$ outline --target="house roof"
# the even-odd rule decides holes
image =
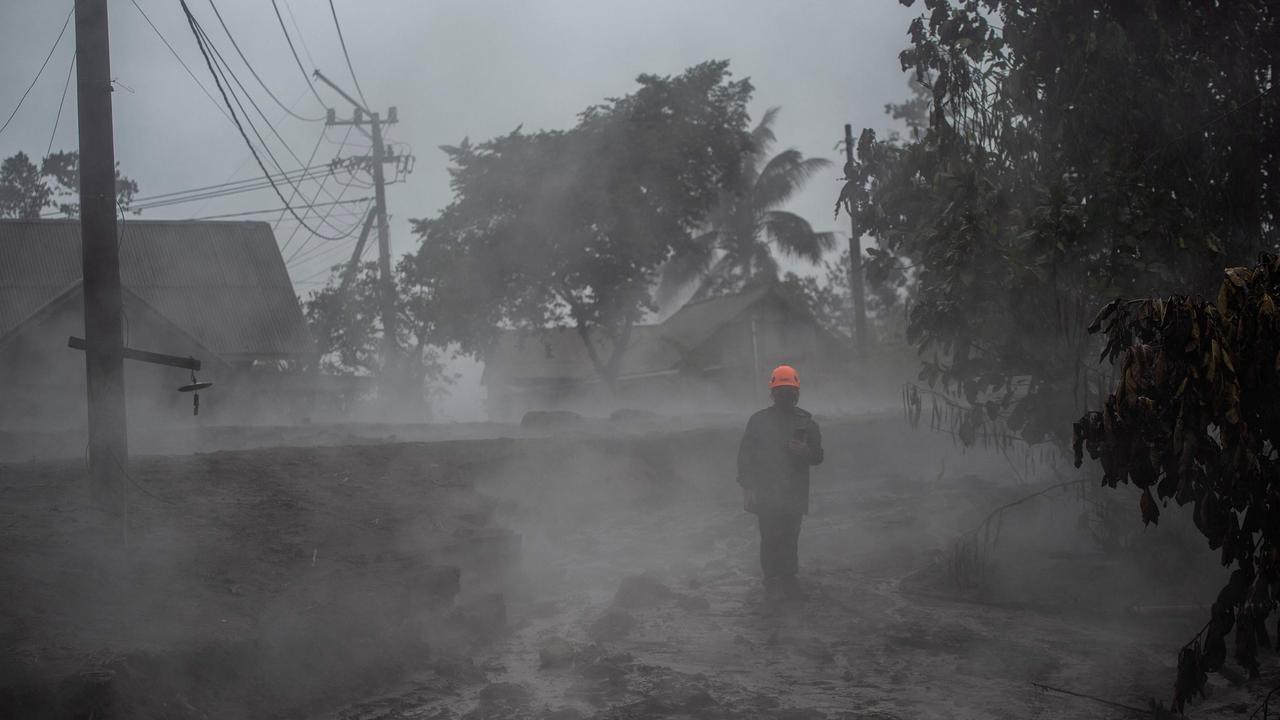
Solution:
[[[679,369],[686,355],[698,349],[718,331],[769,295],[775,295],[772,286],[764,285],[738,294],[722,296],[687,304],[662,323],[635,326],[618,377],[625,378]],[[490,379],[492,366],[508,381],[527,382],[582,382],[596,379],[597,375],[577,331],[571,328],[552,328],[538,331],[508,331],[500,334],[495,348],[486,359],[485,379]],[[601,342],[602,353],[607,355],[609,347]]]
[[[155,311],[222,358],[302,355],[310,353],[312,346],[296,296],[269,225],[261,222],[209,222],[128,220],[119,224],[121,280],[125,288]],[[80,226],[77,220],[0,220],[0,341],[56,299],[77,287],[82,280]]]

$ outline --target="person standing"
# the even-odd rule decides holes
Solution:
[[[745,509],[757,515],[760,535],[760,558],[767,598],[775,600],[780,594],[793,599],[804,599],[797,580],[798,566],[798,542],[802,518],[808,512],[809,492],[809,467],[821,464],[824,459],[820,429],[810,413],[798,407],[800,383],[797,371],[789,365],[780,365],[771,372],[769,386],[773,405],[750,416],[739,448],[737,481],[743,489]]]

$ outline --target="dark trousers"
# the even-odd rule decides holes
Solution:
[[[798,573],[798,542],[803,515],[797,514],[758,514],[759,527],[761,539],[760,548],[760,556],[763,573],[766,579],[775,577],[792,578]]]

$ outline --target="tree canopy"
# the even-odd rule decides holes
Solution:
[[[1098,349],[1084,330],[1094,309],[1113,297],[1209,290],[1221,265],[1246,261],[1257,251],[1274,247],[1279,195],[1273,172],[1280,147],[1276,94],[1270,92],[1279,41],[1274,7],[1261,2],[1154,4],[1057,0],[988,0],[959,3],[925,0],[925,13],[910,24],[911,45],[899,59],[930,95],[928,120],[907,138],[880,139],[864,130],[839,203],[877,244],[868,252],[869,275],[909,266],[913,292],[908,337],[923,355],[921,379],[936,387],[962,416],[960,436],[972,443],[987,424],[1032,443],[1050,440],[1064,447],[1069,439],[1064,418],[1076,416],[1099,391],[1099,379],[1086,360]]]
[[[1102,460],[1105,484],[1135,483],[1143,520],[1156,522],[1162,502],[1195,503],[1195,523],[1234,571],[1205,628],[1181,653],[1174,705],[1180,710],[1225,658],[1225,635],[1236,630],[1236,659],[1253,671],[1257,646],[1270,642],[1263,624],[1277,591],[1274,412],[1267,401],[1275,393],[1279,326],[1274,316],[1280,266],[1267,253],[1257,267],[1229,270],[1213,304],[1199,298],[1215,292],[1224,265],[1242,265],[1277,248],[1280,97],[1273,91],[1280,44],[1280,18],[1274,3],[1138,3],[1055,0],[927,0],[900,60],[929,94],[929,118],[905,137],[883,140],[864,130],[838,204],[877,245],[868,251],[868,273],[884,277],[904,269],[913,294],[907,335],[923,356],[921,376],[960,417],[956,433],[965,444],[991,436],[1075,446]],[[1118,364],[1118,388],[1093,363],[1097,352]],[[1087,328],[1098,307],[1105,307],[1091,329],[1105,334],[1105,345]],[[1069,432],[1067,419],[1099,406]]]
[[[742,157],[742,168],[735,185],[721,188],[717,203],[709,215],[704,232],[697,234],[689,245],[678,250],[663,269],[659,294],[665,298],[696,282],[693,299],[739,290],[751,280],[778,280],[780,272],[774,250],[815,264],[835,245],[834,233],[815,231],[807,220],[782,208],[814,174],[830,165],[827,159],[805,157],[794,148],[770,156],[776,138],[772,128],[780,108],[768,109],[751,133],[749,147]]]
[[[695,66],[676,76],[641,75],[635,92],[586,109],[572,130],[528,132],[520,130],[476,145],[465,141],[447,148],[454,199],[437,217],[414,221],[422,243],[410,270],[440,324],[441,335],[470,353],[483,354],[500,328],[574,327],[581,338],[599,375],[607,384],[615,379],[634,324],[654,308],[653,293],[661,266],[675,253],[689,249],[694,234],[719,197],[719,188],[735,185],[742,168],[741,157],[749,147],[747,103],[753,90],[749,80],[731,81],[727,61],[714,61]]]
[[[45,210],[52,209],[67,217],[79,216],[79,156],[77,151],[59,151],[46,156],[38,168],[25,153],[19,152],[0,163],[0,217],[28,219],[38,218]],[[116,174],[117,204],[126,210],[139,189],[136,182],[122,175],[117,167]]]
[[[377,262],[371,261],[357,267],[348,275],[340,275],[338,280],[311,294],[303,304],[305,315],[316,343],[321,369],[342,374],[379,375],[393,369],[397,387],[405,393],[403,407],[414,410],[429,401],[439,382],[446,379],[440,349],[443,344],[430,314],[423,306],[424,299],[413,282],[409,270],[411,258],[407,257],[394,269],[397,322],[396,352],[393,356],[399,365],[394,369],[384,368],[381,353],[382,324],[380,279]]]
[[[1226,658],[1226,636],[1235,628],[1235,659],[1256,677],[1258,673],[1257,649],[1272,644],[1264,624],[1280,595],[1280,513],[1275,505],[1280,482],[1280,410],[1275,401],[1280,385],[1280,258],[1264,254],[1257,266],[1228,268],[1214,302],[1185,295],[1107,303],[1089,329],[1105,336],[1104,357],[1120,366],[1119,383],[1099,409],[1087,412],[1074,426],[1075,465],[1080,466],[1084,451],[1101,462],[1106,486],[1133,483],[1141,492],[1138,509],[1145,524],[1159,522],[1162,503],[1193,504],[1194,524],[1233,572],[1211,608],[1210,622],[1181,652],[1173,706],[1179,710],[1205,686],[1206,673],[1220,669]]]

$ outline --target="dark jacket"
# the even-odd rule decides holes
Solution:
[[[738,453],[738,484],[755,493],[755,506],[747,509],[758,514],[804,514],[808,512],[809,481],[809,466],[820,464],[824,458],[820,428],[809,412],[799,408],[784,409],[775,405],[755,413],[749,419]],[[798,457],[787,449],[788,441],[794,439],[805,441],[812,451],[809,458]]]

